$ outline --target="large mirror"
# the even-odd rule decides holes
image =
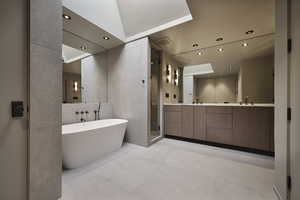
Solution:
[[[106,50],[120,45],[122,42],[114,36],[64,7],[63,10],[63,44],[62,48],[63,68],[63,103],[90,103],[107,102],[107,73],[106,60],[107,58],[105,52]]]
[[[84,88],[82,87],[81,74],[81,57],[86,54],[85,52],[75,49],[66,45],[63,45],[63,61],[64,59],[63,68],[63,103],[82,103],[83,99],[82,95],[83,93]]]
[[[234,41],[222,42],[223,38],[218,38],[214,45],[206,47],[198,47],[202,44],[194,42],[192,39],[187,40],[190,46],[186,44],[182,37],[172,33],[177,31],[180,27],[168,31],[164,31],[153,35],[151,39],[157,43],[163,50],[171,55],[172,59],[179,63],[183,69],[183,103],[218,103],[222,104],[227,103],[238,103],[242,104],[255,103],[271,104],[274,103],[274,33],[267,34],[256,36],[253,31],[246,32],[244,37],[250,37],[247,39],[238,39]],[[198,29],[195,27],[191,27],[190,33]],[[166,103],[175,103],[170,101],[166,101]],[[185,44],[186,49],[180,44]],[[252,37],[248,36],[252,34]]]

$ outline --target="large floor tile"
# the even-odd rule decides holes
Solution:
[[[130,144],[125,144],[120,150],[101,160],[79,169],[65,171],[63,175],[63,195],[62,200],[76,200],[83,199],[92,200],[96,199],[115,200],[183,200],[221,200],[275,200],[272,188],[274,181],[273,158],[258,155],[195,144],[168,139],[164,139],[148,148],[138,146]]]

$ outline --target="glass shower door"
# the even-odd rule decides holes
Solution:
[[[160,132],[160,52],[153,49],[151,51],[151,101],[151,121],[150,140],[152,141],[161,135]]]

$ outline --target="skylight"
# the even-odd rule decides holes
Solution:
[[[66,63],[70,63],[83,58],[92,55],[88,53],[71,47],[66,45],[62,45],[62,56],[65,64]]]
[[[207,74],[214,73],[214,71],[211,64],[209,63],[205,64],[197,65],[188,66],[185,66],[184,69],[184,76],[188,76],[201,75]]]

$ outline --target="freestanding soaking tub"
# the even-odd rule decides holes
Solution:
[[[120,148],[123,142],[124,136],[128,121],[121,119],[107,119],[101,120],[88,122],[65,125],[62,126],[62,138],[63,160],[63,164],[65,168],[70,169],[78,168],[79,167],[92,162]]]

